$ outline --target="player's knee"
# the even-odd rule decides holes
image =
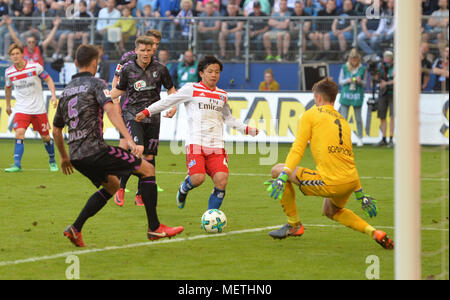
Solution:
[[[322,210],[323,215],[332,220],[334,220],[334,218],[335,214],[341,209],[337,208],[334,204],[333,205],[330,199],[326,198],[324,201],[324,204]]]
[[[228,173],[217,173],[214,177],[214,184],[218,189],[225,190],[228,180]]]
[[[199,173],[190,176],[192,184],[193,185],[196,187],[202,185],[206,178],[206,175],[201,173]]]
[[[284,164],[278,164],[274,166],[271,170],[271,174],[272,178],[276,178],[280,175],[283,170],[284,166]]]
[[[141,163],[140,167],[137,172],[138,175],[142,178],[153,176],[155,176],[155,171],[154,166],[144,159],[143,159]]]

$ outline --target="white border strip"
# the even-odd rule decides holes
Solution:
[[[65,252],[57,254],[35,257],[33,257],[11,261],[0,261],[0,267],[35,262],[50,260],[69,256],[70,255],[80,255],[98,252],[103,252],[107,251],[134,248],[148,246],[155,246],[161,244],[175,243],[200,239],[221,237],[226,236],[257,232],[279,228],[283,225],[277,225],[275,226],[271,226],[259,228],[248,229],[217,234],[205,234],[182,238],[167,239],[151,242],[136,243],[119,246],[109,246],[102,248],[98,248],[74,251]],[[334,225],[332,224],[304,224],[305,227],[346,228],[339,224]],[[448,229],[424,227],[421,230],[428,231],[448,231]],[[380,229],[393,229],[393,226],[375,226]]]

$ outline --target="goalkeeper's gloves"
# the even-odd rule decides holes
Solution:
[[[270,185],[267,189],[268,192],[272,194],[269,195],[276,200],[280,200],[282,198],[285,187],[285,185],[288,179],[288,175],[287,173],[283,171],[279,176],[278,178],[266,181],[264,184],[266,185]]]
[[[361,192],[362,193],[357,193],[356,199],[357,197],[357,199],[360,203],[364,212],[368,217],[373,218],[371,217],[376,217],[378,213],[378,209],[376,206],[376,199],[375,199],[369,195],[365,195],[365,194]]]

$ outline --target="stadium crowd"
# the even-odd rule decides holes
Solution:
[[[41,63],[61,60],[71,62],[77,45],[81,43],[95,43],[105,50],[104,60],[118,60],[123,53],[133,48],[134,40],[150,29],[157,29],[162,32],[161,48],[167,51],[171,60],[181,59],[186,50],[192,49],[197,56],[214,53],[221,59],[238,61],[244,58],[247,21],[241,17],[248,17],[248,34],[251,60],[281,61],[295,61],[302,55],[303,61],[345,61],[350,50],[355,47],[361,53],[364,62],[381,59],[384,51],[392,48],[395,29],[395,23],[393,19],[395,0],[0,0],[0,59],[8,59],[7,50],[12,41],[26,46],[25,56]],[[422,31],[424,65],[431,69],[436,60],[445,58],[445,50],[448,43],[448,0],[422,0],[423,16]],[[366,18],[368,14],[379,13],[381,18]],[[196,27],[191,17],[198,17]],[[299,46],[303,51],[299,55]]]

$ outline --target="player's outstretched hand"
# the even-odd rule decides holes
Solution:
[[[357,199],[360,203],[364,212],[368,217],[373,218],[371,217],[376,217],[378,213],[378,209],[376,206],[376,200],[372,197],[368,195],[364,195],[360,198],[357,198]]]
[[[63,174],[67,175],[71,175],[73,172],[73,167],[71,163],[69,158],[61,158],[61,167]]]
[[[288,175],[287,173],[283,171],[279,176],[278,178],[271,180],[266,181],[264,184],[269,186],[267,189],[268,192],[272,194],[269,195],[276,200],[281,200],[284,191],[285,185],[288,179]]]
[[[259,130],[258,128],[254,128],[247,126],[246,129],[246,134],[253,136],[253,137],[259,134]]]

